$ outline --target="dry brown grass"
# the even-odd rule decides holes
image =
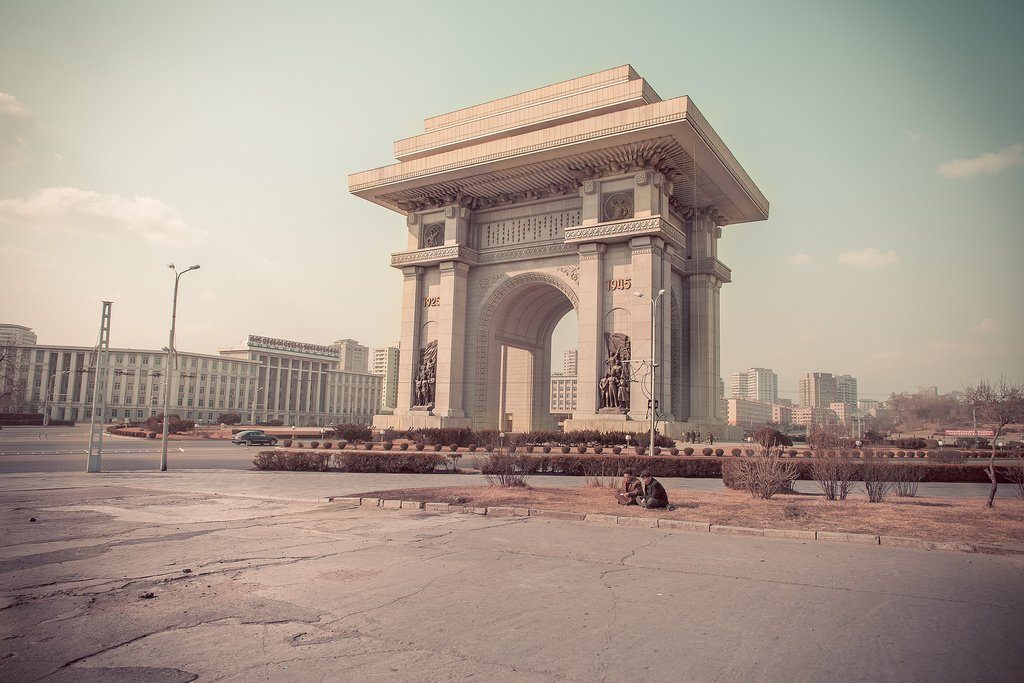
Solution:
[[[506,489],[474,486],[464,487],[402,489],[366,493],[362,496],[480,506],[508,506],[627,516],[649,516],[701,521],[717,524],[761,528],[797,529],[879,534],[937,541],[968,541],[1024,544],[1024,501],[999,499],[995,508],[988,509],[980,499],[894,498],[882,503],[868,503],[864,495],[853,495],[844,502],[829,502],[822,497],[797,494],[779,494],[770,500],[753,500],[746,491],[728,490],[713,492],[668,488],[669,500],[679,507],[675,511],[647,510],[617,504],[612,491],[595,487]]]

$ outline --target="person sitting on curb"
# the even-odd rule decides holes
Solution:
[[[643,487],[643,492],[636,499],[636,504],[647,509],[655,509],[668,507],[668,500],[667,493],[662,484],[655,479],[653,477],[649,471],[643,471],[639,477]]]
[[[623,471],[622,480],[618,491],[616,495],[617,500],[620,505],[636,505],[638,496],[642,493],[642,485],[639,479],[634,477],[631,470],[627,469]]]

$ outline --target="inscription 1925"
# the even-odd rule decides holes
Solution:
[[[429,307],[440,306],[441,301],[439,296],[433,296],[429,297],[423,297],[423,307]]]

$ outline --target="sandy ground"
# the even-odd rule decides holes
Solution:
[[[891,498],[883,503],[868,503],[864,495],[854,495],[845,501],[829,502],[822,497],[802,494],[776,496],[768,501],[752,499],[747,493],[729,490],[715,492],[668,488],[669,499],[678,509],[650,511],[616,504],[613,488],[595,486],[571,489],[555,488],[502,489],[495,487],[414,488],[367,492],[363,496],[452,503],[474,506],[510,506],[627,516],[650,516],[707,522],[715,524],[764,528],[819,530],[877,534],[941,541],[969,541],[1024,544],[1024,501],[1000,499],[994,509],[985,508],[983,501],[934,498]]]

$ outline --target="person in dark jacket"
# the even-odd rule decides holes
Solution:
[[[643,471],[640,476],[640,480],[643,486],[643,492],[637,497],[636,502],[639,506],[649,509],[664,508],[668,507],[668,500],[667,493],[662,484],[652,477],[649,471]]]
[[[621,483],[616,495],[619,505],[637,505],[636,498],[642,494],[643,488],[640,480],[633,475],[631,470],[628,469],[623,471],[623,475]]]

